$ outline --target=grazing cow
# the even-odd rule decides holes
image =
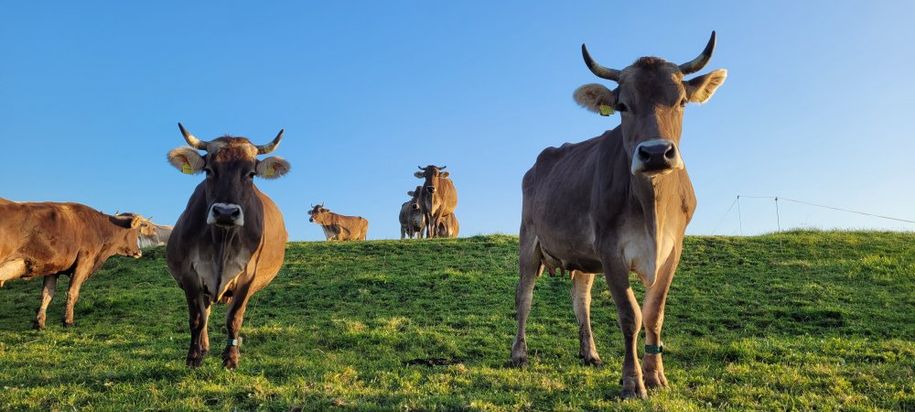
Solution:
[[[249,299],[273,280],[283,264],[287,235],[282,214],[273,201],[255,186],[254,177],[274,179],[287,174],[290,164],[277,156],[257,160],[257,156],[273,152],[282,139],[282,129],[271,143],[255,146],[247,138],[226,136],[209,141],[200,140],[190,133],[179,123],[179,128],[190,147],[179,147],[167,153],[169,162],[184,173],[192,174],[205,172],[206,178],[195,189],[177,222],[166,247],[168,269],[185,293],[188,305],[191,337],[186,363],[190,367],[199,367],[210,347],[207,328],[211,305],[215,302],[229,303],[226,324],[228,339],[222,355],[224,368],[235,369],[239,361],[239,334]],[[198,150],[206,151],[206,155],[199,155]]]
[[[433,165],[429,165],[424,168],[419,166],[417,167],[421,170],[413,174],[418,178],[424,179],[422,198],[423,210],[426,217],[427,233],[431,238],[436,236],[435,229],[438,225],[441,218],[454,212],[458,201],[456,189],[449,177],[449,172],[442,172],[447,166],[438,167]]]
[[[44,277],[41,299],[34,324],[35,329],[45,328],[46,310],[54,295],[59,275],[71,276],[63,320],[64,326],[72,326],[74,322],[74,307],[78,300],[82,284],[105,263],[108,258],[114,255],[138,257],[142,255],[137,241],[142,219],[106,215],[87,206],[75,203],[57,203],[45,202],[37,203],[0,201],[0,287],[5,281],[21,278]]]
[[[621,112],[621,125],[590,140],[544,149],[523,179],[523,202],[519,257],[520,280],[515,293],[518,329],[511,356],[512,364],[524,364],[527,359],[525,326],[531,307],[534,283],[545,267],[552,273],[557,269],[573,272],[572,300],[579,326],[580,354],[586,364],[601,364],[590,328],[590,291],[595,273],[603,273],[616,306],[625,347],[622,375],[622,397],[646,397],[646,389],[668,386],[663,368],[661,332],[666,296],[681,255],[684,231],[694,212],[696,199],[679,150],[684,110],[688,102],[705,103],[726,79],[726,70],[718,70],[687,80],[683,76],[702,70],[710,58],[715,44],[714,31],[705,49],[696,59],[678,66],[655,57],[644,57],[622,70],[609,69],[596,63],[582,44],[584,62],[596,76],[619,83],[614,91],[598,84],[583,85],[574,94],[575,100],[587,109],[604,115]],[[629,272],[635,272],[646,288],[644,306],[640,309],[629,283]],[[643,321],[646,331],[646,347],[641,369],[636,346]]]
[[[417,186],[414,191],[408,191],[406,194],[412,198],[408,201],[403,203],[400,211],[399,218],[401,226],[401,239],[408,238],[422,238],[425,227],[425,216],[422,211],[421,198],[420,200],[421,190],[421,186]]]
[[[130,212],[123,212],[121,213],[116,213],[116,216],[128,217],[132,217],[136,216],[140,217],[143,223],[140,228],[139,244],[141,248],[146,248],[166,245],[174,226],[157,225],[149,219]]]
[[[341,241],[356,240],[365,240],[367,235],[368,225],[368,221],[362,217],[356,216],[347,216],[334,213],[324,207],[323,203],[318,205],[313,205],[311,210],[307,211],[310,217],[309,222],[315,223],[321,226],[328,241],[335,240]]]
[[[457,238],[459,231],[459,224],[458,220],[454,213],[443,216],[436,225],[436,237],[453,238]]]

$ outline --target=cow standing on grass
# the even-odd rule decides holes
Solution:
[[[141,227],[139,238],[139,243],[141,248],[146,248],[166,245],[174,226],[159,225],[155,223],[150,219],[130,212],[123,212],[121,213],[116,213],[116,216],[123,217],[138,217],[142,220],[143,224]]]
[[[423,238],[423,232],[426,228],[425,221],[425,215],[423,214],[420,196],[421,194],[421,186],[417,186],[415,190],[406,192],[412,198],[408,201],[403,203],[399,215],[399,220],[401,227],[401,239],[408,238]]]
[[[226,323],[228,338],[222,355],[224,368],[235,369],[239,361],[240,330],[249,299],[273,280],[283,264],[287,235],[282,214],[273,201],[255,186],[254,177],[276,179],[290,170],[290,163],[278,157],[256,158],[274,151],[283,137],[282,129],[271,143],[257,146],[244,137],[225,136],[209,141],[199,140],[179,123],[179,128],[190,147],[179,147],[167,153],[169,162],[184,173],[191,174],[205,172],[206,178],[195,189],[175,226],[166,248],[168,270],[185,292],[188,305],[191,339],[186,361],[189,367],[199,367],[210,348],[207,328],[211,305],[216,301],[229,304]],[[199,155],[198,150],[206,151],[206,155]]]
[[[41,329],[45,328],[46,310],[54,296],[59,275],[71,276],[63,320],[64,326],[74,326],[74,307],[79,298],[82,284],[90,277],[113,255],[129,256],[139,258],[142,254],[139,247],[138,238],[143,222],[139,217],[121,217],[106,215],[87,206],[75,203],[28,202],[18,203],[0,199],[0,288],[6,281],[21,278],[44,277],[40,305],[36,313],[34,328]]]
[[[413,175],[418,178],[424,179],[424,183],[422,187],[422,201],[423,211],[426,217],[427,233],[427,237],[437,237],[436,228],[444,216],[454,213],[458,201],[456,189],[453,183],[449,177],[449,172],[442,172],[447,166],[440,167],[428,164],[425,168],[418,166],[420,170]]]
[[[307,211],[310,217],[309,222],[315,223],[321,226],[327,240],[347,241],[350,240],[365,240],[367,235],[368,223],[366,219],[359,216],[347,216],[334,213],[324,207],[323,203],[318,205],[313,205],[311,210]]]
[[[531,307],[534,285],[545,266],[551,273],[558,269],[573,272],[572,300],[579,325],[580,356],[586,364],[601,364],[593,341],[590,323],[591,286],[596,273],[604,273],[616,306],[625,348],[622,375],[622,397],[646,397],[646,389],[668,386],[663,367],[661,334],[666,297],[681,255],[683,237],[696,205],[694,192],[679,151],[683,115],[687,102],[705,103],[725,80],[726,70],[718,70],[685,81],[684,76],[701,70],[711,57],[715,42],[714,31],[705,49],[696,59],[678,66],[655,57],[643,57],[622,71],[606,68],[593,61],[583,44],[582,51],[586,65],[596,76],[619,83],[614,91],[598,84],[584,85],[574,92],[575,101],[589,110],[604,115],[621,112],[621,125],[599,136],[583,142],[544,149],[523,179],[523,202],[519,257],[520,280],[516,293],[518,330],[510,358],[517,365],[527,362],[525,327]],[[629,272],[635,272],[647,289],[641,311],[629,283]],[[646,330],[645,354],[640,368],[636,343],[643,322]]]

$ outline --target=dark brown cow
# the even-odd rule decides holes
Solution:
[[[168,269],[185,292],[188,305],[191,339],[186,361],[189,367],[199,367],[209,349],[207,325],[211,306],[216,301],[229,304],[226,323],[228,339],[222,355],[224,368],[236,368],[239,360],[239,336],[246,308],[252,295],[267,286],[275,277],[283,264],[287,235],[282,214],[272,200],[254,185],[254,176],[274,180],[290,170],[290,164],[277,156],[258,160],[256,156],[273,152],[282,138],[282,130],[271,143],[257,146],[244,137],[223,136],[209,142],[198,139],[178,124],[189,147],[180,147],[169,152],[168,159],[172,165],[187,174],[206,172],[206,178],[196,188],[176,224],[166,247]],[[202,156],[196,150],[202,150],[207,153]]]
[[[74,322],[74,307],[78,300],[82,284],[113,255],[140,257],[141,253],[138,243],[138,236],[142,221],[138,218],[109,216],[84,205],[73,203],[36,203],[0,201],[0,287],[5,281],[21,278],[44,277],[44,283],[34,325],[38,329],[45,328],[46,310],[55,293],[57,280],[60,275],[71,276],[63,322],[65,326],[72,326]]]
[[[435,229],[439,224],[439,220],[444,216],[454,213],[458,200],[456,189],[453,183],[449,177],[449,172],[442,172],[447,166],[440,167],[432,165],[428,165],[424,168],[419,166],[420,171],[414,173],[415,177],[425,179],[423,186],[422,201],[424,212],[426,216],[427,232],[428,237],[436,237]]]
[[[307,212],[310,215],[309,222],[315,223],[321,226],[328,241],[337,240],[337,241],[360,240],[365,240],[367,235],[368,225],[368,221],[364,218],[357,216],[347,216],[334,213],[324,207],[323,203],[318,205],[313,205],[311,210]]]
[[[705,103],[725,80],[727,71],[719,70],[685,81],[684,76],[700,70],[710,59],[715,43],[714,32],[700,57],[679,66],[654,57],[643,57],[622,71],[606,68],[594,62],[583,45],[582,50],[586,65],[599,77],[617,82],[619,86],[612,91],[601,85],[589,83],[575,91],[575,100],[587,109],[605,115],[621,111],[621,126],[584,142],[545,149],[523,179],[523,206],[520,233],[520,280],[516,293],[518,329],[511,356],[513,364],[526,363],[525,325],[530,311],[534,284],[544,268],[573,271],[573,307],[579,323],[580,355],[587,364],[601,364],[592,336],[590,322],[590,289],[596,272],[604,274],[616,306],[625,346],[622,376],[622,397],[646,397],[646,389],[668,386],[661,359],[662,345],[660,337],[666,296],[681,255],[683,237],[696,205],[693,189],[678,150],[684,109],[688,102]],[[635,272],[646,287],[644,306],[640,309],[629,283],[629,272]],[[646,352],[640,369],[636,346],[643,321],[646,331]]]
[[[408,238],[423,238],[423,232],[426,228],[425,221],[425,216],[423,212],[420,196],[422,192],[421,186],[417,186],[415,190],[406,192],[412,198],[408,201],[403,203],[399,215],[399,219],[401,226],[401,239]]]

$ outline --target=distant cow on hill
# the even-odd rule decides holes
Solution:
[[[400,211],[399,218],[401,226],[401,239],[408,238],[423,238],[423,232],[426,228],[425,221],[420,197],[421,193],[421,186],[417,186],[415,190],[406,192],[412,198],[408,201],[403,203]]]
[[[439,224],[439,220],[444,216],[454,213],[458,200],[456,189],[453,183],[449,177],[449,172],[442,172],[447,166],[440,167],[432,165],[428,165],[424,168],[419,166],[420,171],[414,173],[414,176],[425,180],[422,187],[423,192],[421,197],[422,201],[423,211],[426,217],[427,233],[428,237],[436,237],[435,228]]]
[[[34,326],[38,329],[45,328],[46,310],[54,297],[58,276],[63,275],[71,276],[63,320],[64,326],[72,326],[74,322],[74,307],[79,298],[81,285],[113,255],[138,257],[142,255],[138,242],[140,228],[143,223],[140,218],[109,216],[87,206],[75,203],[56,203],[46,202],[36,203],[0,201],[0,287],[6,281],[21,278],[44,277],[40,306],[37,311]]]
[[[590,322],[591,287],[596,273],[603,273],[615,304],[624,348],[621,385],[623,397],[647,397],[646,388],[659,388],[668,386],[662,362],[663,347],[661,337],[666,297],[681,256],[684,234],[696,206],[695,194],[680,153],[682,123],[687,103],[705,103],[725,80],[727,71],[718,70],[686,80],[685,76],[701,70],[710,59],[715,43],[714,31],[703,52],[691,61],[678,65],[656,57],[642,57],[621,71],[596,64],[582,44],[583,59],[593,74],[618,84],[613,90],[599,84],[585,84],[574,92],[576,102],[590,111],[604,115],[621,112],[621,125],[586,141],[545,148],[522,179],[523,202],[520,230],[519,266],[520,278],[515,297],[518,329],[511,353],[511,362],[517,365],[527,362],[526,322],[530,312],[535,282],[545,268],[551,273],[558,269],[573,272],[572,300],[579,327],[579,355],[586,364],[601,364],[595,345]],[[630,284],[630,272],[636,273],[646,289],[641,310]],[[640,368],[637,345],[643,323],[646,331],[644,357]]]
[[[354,240],[365,240],[367,235],[368,225],[368,221],[362,217],[356,216],[347,216],[334,213],[324,207],[322,203],[318,205],[313,205],[311,210],[307,211],[310,217],[309,222],[315,223],[321,226],[328,241],[333,240],[341,241]]]

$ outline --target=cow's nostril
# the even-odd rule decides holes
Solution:
[[[638,156],[640,161],[646,162],[651,158],[650,153],[642,146],[641,145],[638,149]]]
[[[666,159],[670,160],[674,160],[676,153],[675,147],[672,144],[669,149],[666,151],[664,155]]]
[[[233,209],[232,216],[234,218],[236,218],[240,216],[240,210],[236,209],[234,211]]]

